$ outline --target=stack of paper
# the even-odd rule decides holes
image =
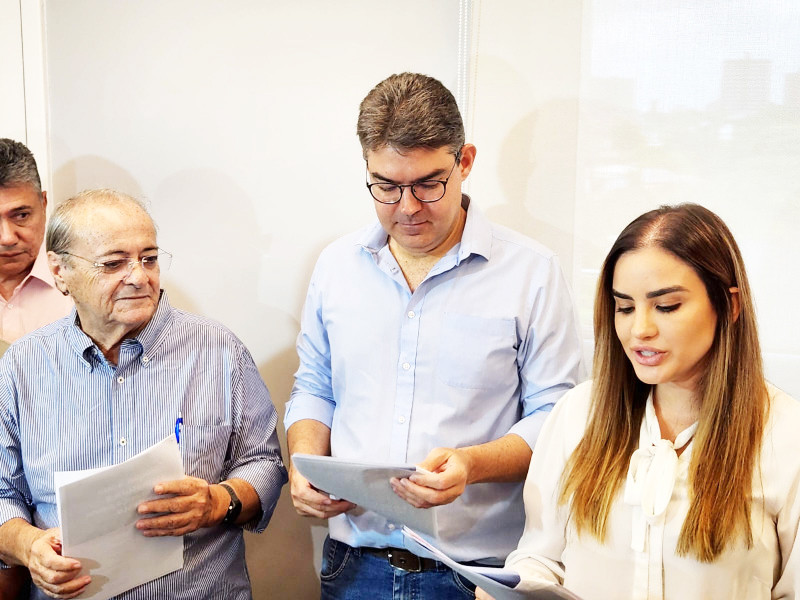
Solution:
[[[57,504],[62,536],[62,555],[80,560],[83,568],[81,574],[89,574],[93,581],[81,595],[81,599],[104,600],[183,567],[183,537],[172,536],[148,538],[135,528],[135,522],[141,518],[136,509],[139,503],[159,497],[152,491],[156,483],[184,478],[180,454],[175,438],[171,436],[119,465],[84,471],[55,472]]]
[[[475,585],[480,587],[491,595],[497,600],[582,600],[563,586],[548,582],[527,585],[525,593],[513,588],[520,583],[520,576],[515,572],[507,569],[475,566],[464,566],[454,561],[420,535],[407,527],[403,527],[406,547],[417,555],[438,560],[463,576]]]

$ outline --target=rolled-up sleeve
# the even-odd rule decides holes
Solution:
[[[582,365],[582,348],[577,317],[572,297],[557,257],[553,255],[548,264],[548,272],[531,295],[530,318],[526,335],[518,350],[518,359],[521,390],[520,394],[523,418],[508,431],[521,437],[533,448],[548,414],[558,400],[585,377]]]
[[[230,447],[230,456],[225,465],[224,479],[239,478],[251,484],[260,498],[262,513],[260,519],[244,525],[245,529],[260,533],[265,529],[277,504],[282,487],[288,478],[282,459],[276,428],[277,414],[266,387],[249,352],[242,347],[239,362],[239,368],[235,371],[238,381],[234,381],[232,387],[232,406],[234,427]]]
[[[284,424],[287,431],[295,422],[305,419],[316,420],[331,428],[335,406],[333,396],[330,346],[322,315],[322,303],[315,280],[316,273],[312,278],[301,318],[301,330],[298,336],[297,348],[300,364],[295,376],[295,381],[284,419]]]

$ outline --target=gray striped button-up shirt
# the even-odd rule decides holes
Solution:
[[[75,313],[32,333],[12,345],[0,361],[0,524],[18,516],[43,529],[58,526],[53,471],[86,469],[118,464],[172,434],[179,413],[184,422],[180,443],[185,474],[216,482],[235,477],[248,481],[258,493],[262,507],[260,521],[247,524],[246,529],[262,532],[270,519],[286,477],[276,431],[277,414],[248,349],[229,330],[214,321],[171,308],[164,292],[150,324],[135,338],[123,341],[117,365],[110,364],[91,340],[81,330]],[[117,596],[124,600],[182,599],[251,599],[241,526],[219,526],[200,530],[184,536],[184,568]],[[31,598],[46,598],[39,590],[34,590]]]

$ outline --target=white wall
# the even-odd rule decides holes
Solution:
[[[307,281],[316,256],[327,242],[373,218],[354,130],[358,101],[382,77],[401,70],[425,71],[457,89],[460,9],[469,2],[453,0],[396,2],[359,0],[282,2],[188,0],[120,2],[97,0],[46,0],[47,93],[28,93],[28,103],[46,99],[50,112],[51,197],[57,201],[87,186],[115,187],[150,200],[160,228],[160,243],[176,255],[164,284],[176,305],[220,319],[250,347],[282,414],[296,364],[294,341]],[[800,250],[795,232],[800,220],[800,6],[793,0],[644,3],[630,0],[472,0],[467,127],[479,154],[467,188],[491,218],[537,238],[558,251],[571,276],[588,346],[596,270],[615,236],[631,218],[661,203],[693,200],[708,205],[726,220],[742,246],[756,296],[769,376],[800,399],[800,346],[794,301],[800,294],[796,273]],[[256,597],[316,598],[317,582],[312,559],[325,530],[293,515],[286,492],[267,534],[247,541]],[[48,123],[41,113],[28,121],[41,129]],[[35,14],[37,0],[23,0],[21,6]],[[0,0],[3,11],[17,0]]]
[[[3,84],[0,96],[0,136],[24,142],[36,157],[44,188],[49,187],[49,161],[46,112],[45,69],[42,17],[42,5],[36,0],[0,0],[0,80]]]
[[[3,93],[0,93],[0,137],[6,137],[22,141],[26,140],[25,121],[25,103],[22,52],[22,41],[20,7],[18,0],[0,0],[0,54],[3,58],[0,62],[0,79],[3,83]]]

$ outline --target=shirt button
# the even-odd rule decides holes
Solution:
[[[119,442],[121,446],[125,446],[127,443],[127,442],[126,438],[122,437],[121,439],[120,437],[120,442]]]
[[[405,423],[405,418],[404,416],[400,416],[398,419],[398,422],[401,424]]]
[[[414,311],[412,310],[407,313],[408,318],[412,319],[413,318],[416,316]]]
[[[407,371],[407,369],[408,371],[411,367],[410,363],[406,362],[402,364],[402,368]]]
[[[396,526],[394,524],[390,523],[387,526],[387,527],[390,531],[394,531],[396,528]]]
[[[142,357],[142,362],[145,363],[149,362],[149,357],[145,356]]]
[[[14,305],[12,304],[8,304],[7,307],[9,309],[13,309],[14,307]]]
[[[117,380],[118,382],[118,383],[122,384],[124,381],[124,379],[121,375],[120,378],[119,376]]]

